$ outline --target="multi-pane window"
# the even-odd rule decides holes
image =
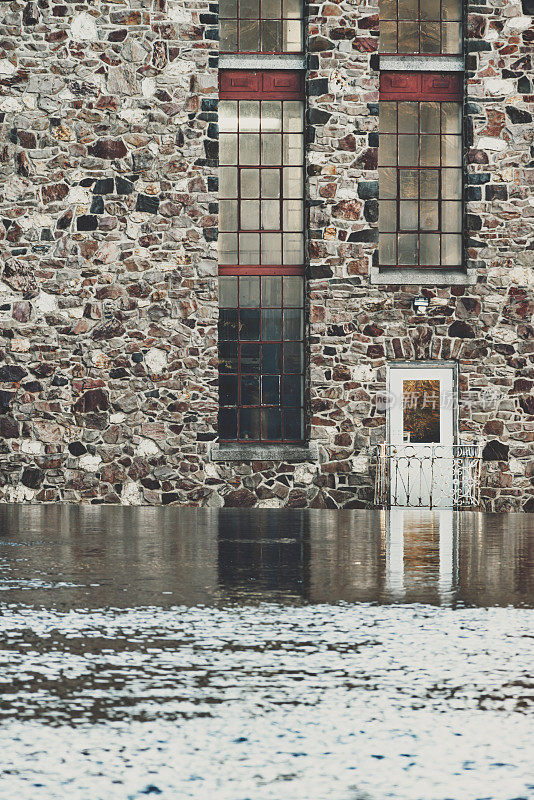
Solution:
[[[263,53],[302,52],[302,0],[220,0],[219,11],[220,52],[236,53]]]
[[[300,441],[304,438],[303,421],[304,258],[303,119],[302,78],[299,73],[279,72],[225,72],[221,76],[219,110],[219,307],[219,437],[221,441],[260,442]]]
[[[414,74],[404,78],[403,96],[416,99],[393,99],[400,90],[391,85],[401,80],[386,73],[382,75],[379,111],[379,262],[382,267],[398,266],[428,268],[437,267],[460,268],[462,264],[462,105],[459,100],[439,99],[440,95],[453,98],[458,94],[457,76],[436,76],[431,73]]]
[[[461,50],[461,30],[462,8],[461,0],[379,0],[380,30],[380,51],[384,53],[397,54],[459,54]]]

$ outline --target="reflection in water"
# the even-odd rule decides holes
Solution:
[[[530,515],[495,515],[472,512],[408,510],[374,511],[321,511],[219,510],[46,506],[4,506],[0,508],[0,553],[1,587],[13,600],[62,606],[212,605],[266,601],[294,603],[317,603],[356,602],[491,605],[533,605],[534,595],[534,533]]]

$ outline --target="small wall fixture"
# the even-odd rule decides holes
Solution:
[[[429,305],[429,301],[428,298],[421,296],[417,296],[413,301],[414,310],[417,315],[421,315],[425,313]]]

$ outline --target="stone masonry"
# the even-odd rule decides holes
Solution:
[[[373,447],[385,440],[385,419],[375,399],[385,387],[385,367],[391,359],[448,359],[459,363],[460,430],[484,443],[482,501],[489,511],[534,511],[534,349],[533,52],[532,0],[497,0],[468,6],[466,57],[466,253],[477,283],[451,286],[372,285],[370,275],[377,253],[378,6],[368,1],[308,5],[309,395],[310,440],[318,445],[318,459],[215,461],[209,455],[216,438],[217,392],[217,4],[198,0],[133,0],[68,3],[2,1],[0,9],[0,498],[4,501],[356,508],[372,505],[374,478]],[[414,314],[413,298],[425,294],[431,302],[424,317]]]

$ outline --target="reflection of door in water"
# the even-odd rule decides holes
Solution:
[[[453,367],[422,367],[390,366],[389,371],[389,390],[391,399],[389,412],[390,500],[392,506],[409,506],[447,508],[453,506],[453,448],[454,440]]]

